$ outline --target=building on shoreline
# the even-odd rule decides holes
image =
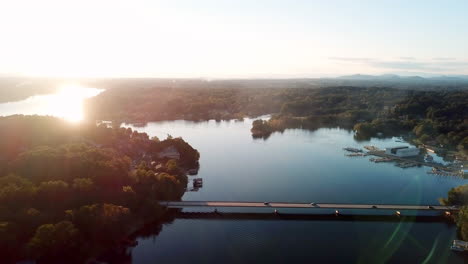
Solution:
[[[418,148],[405,146],[399,146],[401,147],[396,147],[386,148],[385,153],[385,154],[400,157],[406,157],[415,156],[419,155],[420,151]]]
[[[177,149],[173,146],[172,146],[165,148],[165,149],[157,154],[158,158],[162,159],[163,158],[174,159],[179,160],[180,158],[180,154]]]

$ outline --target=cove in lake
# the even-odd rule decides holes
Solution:
[[[463,179],[425,174],[431,168],[421,167],[403,169],[387,163],[376,164],[369,162],[368,157],[345,157],[342,148],[348,146],[362,148],[365,144],[380,147],[403,145],[394,139],[373,139],[369,142],[356,142],[351,131],[335,128],[323,128],[313,131],[294,129],[274,134],[267,140],[255,140],[250,136],[251,118],[243,121],[201,122],[177,121],[149,123],[144,127],[127,126],[163,139],[169,134],[175,137],[181,136],[201,153],[199,177],[203,178],[203,187],[197,191],[187,192],[181,200],[314,202],[339,203],[438,204],[438,198],[446,196],[449,188],[468,183]],[[146,234],[138,238],[139,245],[129,252],[128,258],[135,263],[312,263],[464,263],[462,256],[451,251],[449,247],[456,234],[456,226],[445,223],[397,222],[373,222],[290,221],[176,219],[158,229],[152,235]],[[201,208],[192,211],[207,211]],[[297,210],[293,212],[311,212]]]

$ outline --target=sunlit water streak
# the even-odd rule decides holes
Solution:
[[[52,94],[32,96],[26,99],[20,101],[10,102],[0,104],[0,115],[5,116],[17,114],[32,115],[44,115],[60,117],[72,122],[78,122],[82,120],[84,115],[83,106],[83,101],[86,99],[97,95],[103,91],[103,89],[91,88],[78,85],[66,85],[61,87],[57,92]]]

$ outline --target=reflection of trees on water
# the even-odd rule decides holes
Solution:
[[[163,225],[173,223],[177,215],[181,209],[172,209],[166,211],[164,215],[158,220],[144,225],[141,229],[135,232],[131,237],[132,240],[151,238],[155,239],[161,232],[163,228]],[[118,246],[108,250],[100,256],[97,260],[100,262],[122,264],[128,264],[132,263],[132,252],[133,248],[128,246]]]
[[[349,132],[353,132],[352,128],[353,127],[348,125],[342,124],[320,124],[308,123],[304,122],[299,125],[292,125],[280,128],[280,129],[269,131],[265,133],[261,134],[252,134],[252,138],[255,139],[261,139],[265,140],[269,139],[272,134],[278,133],[283,134],[286,130],[291,129],[298,129],[305,130],[310,132],[314,132],[322,128],[333,129],[337,129],[335,128],[347,130],[345,131]]]

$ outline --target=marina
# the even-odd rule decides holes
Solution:
[[[394,162],[396,167],[403,168],[408,168],[424,166],[431,167],[432,171],[427,171],[427,174],[433,174],[441,176],[450,176],[463,178],[465,174],[462,169],[463,164],[456,162],[445,165],[440,163],[435,162],[433,156],[426,154],[420,154],[418,149],[404,146],[389,148],[383,150],[371,145],[367,145],[362,147],[368,151],[366,152],[361,149],[349,147],[342,148],[343,150],[354,153],[346,154],[344,155],[348,157],[355,157],[376,156],[369,159],[370,162],[381,163]]]

